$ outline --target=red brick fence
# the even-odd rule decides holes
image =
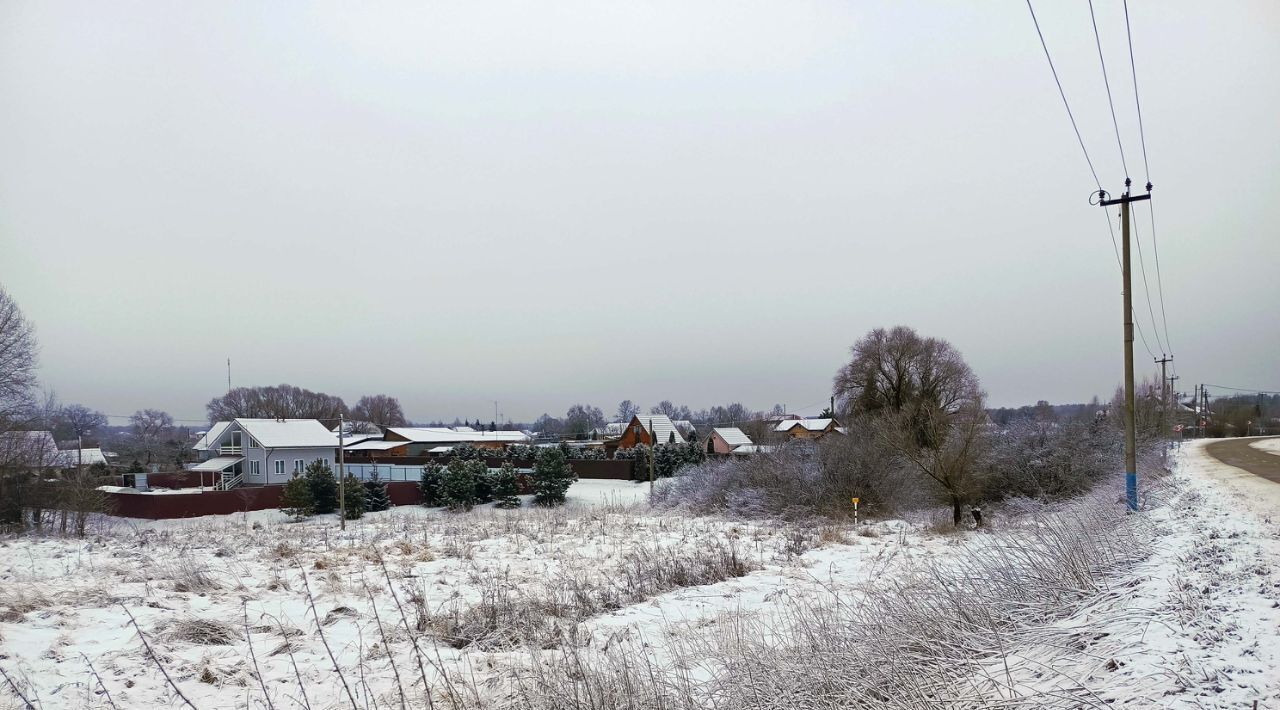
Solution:
[[[280,508],[283,486],[263,486],[259,487],[243,487],[227,491],[207,491],[185,494],[167,494],[119,492],[104,493],[108,497],[111,514],[123,517],[149,519],[170,519],[229,514]],[[421,503],[421,494],[417,482],[392,482],[387,484],[388,497],[393,505],[412,505]]]

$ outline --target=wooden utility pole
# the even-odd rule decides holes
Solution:
[[[1132,180],[1125,178],[1125,193],[1119,198],[1110,200],[1101,199],[1099,204],[1104,207],[1116,204],[1121,205],[1122,237],[1123,321],[1124,349],[1125,425],[1125,465],[1126,499],[1130,511],[1138,511],[1136,460],[1136,433],[1133,352],[1134,326],[1133,322],[1130,253],[1130,202],[1150,199],[1149,185],[1147,195],[1131,196],[1129,190]]]
[[[340,420],[338,438],[339,438],[338,459],[338,485],[339,497],[340,529],[345,530],[346,515],[345,514],[345,473],[344,440],[345,416],[340,414]]]

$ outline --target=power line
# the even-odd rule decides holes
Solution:
[[[1125,23],[1131,69],[1140,135],[1145,173],[1147,182],[1150,183],[1150,174],[1145,141],[1145,135],[1137,83],[1131,29],[1127,0],[1123,0]]]
[[[1104,209],[1104,217],[1107,223],[1118,267],[1123,273],[1123,266],[1120,256],[1113,226],[1110,221],[1109,216]],[[1137,318],[1133,317],[1133,311],[1131,307],[1130,315],[1139,335],[1140,339],[1149,355],[1155,360],[1155,355],[1145,338],[1145,335]]]
[[[1154,317],[1154,313],[1152,303],[1149,292],[1149,287],[1145,270],[1145,265],[1141,247],[1141,238],[1138,229],[1136,214],[1131,213],[1134,225],[1135,237],[1134,241],[1137,247],[1138,256],[1144,287],[1144,295],[1148,307],[1149,315],[1153,330],[1153,335],[1157,342],[1158,347],[1167,352],[1165,346],[1160,342],[1159,327]]]
[[[1034,24],[1047,60],[1074,131],[1096,185],[1101,190],[1101,184],[1091,159],[1088,153],[1059,77],[1053,62],[1030,0],[1026,0]]]
[[[1148,157],[1145,141],[1145,130],[1136,75],[1136,64],[1134,55],[1130,17],[1126,0],[1124,0],[1125,23],[1135,100],[1135,106],[1137,114],[1142,152],[1148,193],[1151,189],[1151,182]],[[1169,348],[1169,355],[1173,354],[1167,323],[1167,314],[1162,283],[1162,275],[1158,253],[1158,244],[1153,205],[1149,200],[1148,204],[1153,244],[1153,254],[1155,261],[1157,276],[1158,295],[1162,314],[1162,320],[1165,338],[1165,346]]]
[[[1210,384],[1205,384],[1201,387],[1210,387],[1214,388],[1234,391],[1256,393],[1265,394],[1280,395],[1280,391],[1265,390],[1261,389],[1232,387]]]
[[[1100,41],[1100,37],[1093,8],[1093,1],[1089,0],[1089,8],[1097,47],[1109,105],[1121,157],[1122,165],[1127,179],[1129,173],[1115,111],[1103,54]]]

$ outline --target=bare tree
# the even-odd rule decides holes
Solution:
[[[0,431],[8,430],[35,405],[33,394],[36,384],[37,346],[33,325],[25,318],[17,304],[4,289],[0,286]]]
[[[619,402],[615,415],[615,421],[624,422],[628,422],[636,415],[640,413],[640,407],[632,402],[632,400],[626,399]]]
[[[146,453],[148,465],[152,462],[153,456],[161,447],[165,438],[169,433],[173,425],[173,418],[164,411],[153,409],[138,410],[129,418],[139,447]]]
[[[71,512],[76,536],[81,538],[85,536],[87,521],[91,514],[96,513],[108,512],[109,502],[108,496],[97,487],[99,482],[94,474],[89,471],[77,471],[66,476],[61,483],[59,496],[61,505]]]
[[[78,456],[76,462],[78,467],[82,462],[83,437],[108,424],[106,416],[102,413],[79,404],[63,406],[58,410],[55,416],[55,436],[67,434],[76,439]]]
[[[663,400],[658,404],[650,408],[650,414],[661,415],[667,416],[673,420],[690,420],[694,417],[692,411],[687,405],[674,405],[670,400]]]
[[[564,434],[583,435],[596,428],[603,427],[604,423],[604,415],[601,409],[592,405],[576,404],[568,408],[564,421]]]
[[[383,394],[368,396],[363,396],[351,410],[351,417],[355,420],[381,426],[407,426],[407,421],[402,408],[397,398]]]
[[[985,452],[987,419],[979,382],[958,351],[945,340],[922,337],[909,327],[899,326],[888,331],[876,328],[851,347],[852,360],[836,373],[833,392],[852,421],[938,485],[953,509],[954,522],[959,526],[962,516],[962,506],[975,492],[977,464]]]
[[[327,424],[335,424],[341,415],[348,414],[348,409],[340,397],[325,394],[286,384],[276,386],[235,388],[223,396],[214,398],[205,406],[211,422],[224,421],[242,417],[283,419],[294,418],[313,418],[323,420]]]

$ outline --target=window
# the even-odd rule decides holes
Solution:
[[[249,467],[249,474],[252,476],[257,477],[261,475],[261,468],[260,466],[261,462],[257,460],[251,460]]]
[[[248,446],[251,448],[262,448],[258,442],[254,438],[250,436],[248,439]]]
[[[274,462],[275,473],[278,475],[285,475],[285,462],[283,459],[279,459]]]
[[[294,472],[299,474],[304,473],[305,469],[305,461],[302,459],[295,459],[294,464]]]

